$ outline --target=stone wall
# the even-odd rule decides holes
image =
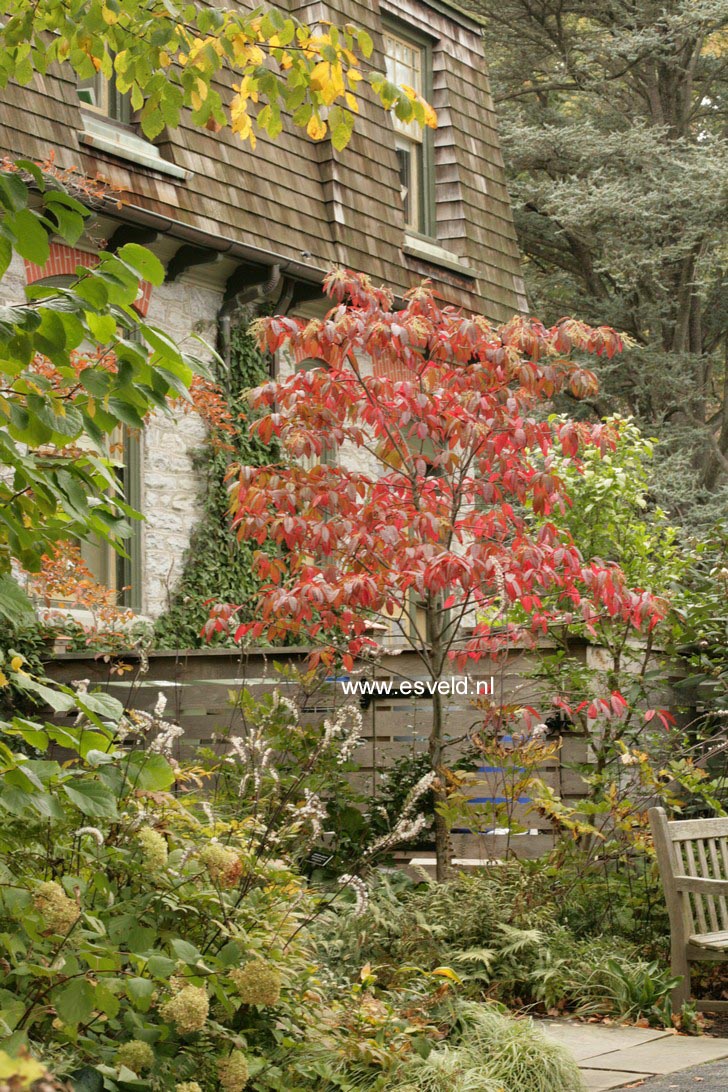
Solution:
[[[145,430],[141,444],[141,509],[145,518],[142,529],[141,611],[154,618],[166,608],[169,596],[180,576],[191,533],[201,513],[201,485],[194,468],[194,456],[204,441],[205,427],[197,415],[177,409],[171,415],[155,414]],[[216,339],[216,318],[222,299],[220,291],[211,289],[193,277],[152,289],[147,320],[166,331],[187,351],[204,358],[209,356],[208,349],[193,336],[198,335],[213,346]],[[15,255],[0,288],[0,304],[23,302],[27,279],[23,260]]]
[[[154,618],[163,611],[180,576],[191,533],[201,514],[201,484],[193,466],[195,453],[204,441],[205,427],[197,415],[177,410],[170,416],[157,413],[146,428],[142,448],[142,510],[145,517],[142,532],[143,579],[142,612]],[[201,356],[207,355],[202,344],[192,339],[191,335],[198,334],[214,345],[216,333],[216,316],[222,300],[219,293],[183,280],[154,289],[148,314],[149,322],[164,329],[186,350]]]

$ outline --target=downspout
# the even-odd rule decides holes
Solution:
[[[236,311],[252,304],[258,306],[270,301],[280,290],[282,279],[281,265],[275,264],[269,269],[269,275],[263,280],[247,285],[234,294],[224,300],[217,317],[219,336],[219,351],[224,363],[226,378],[229,382],[231,362],[231,334],[232,318]]]

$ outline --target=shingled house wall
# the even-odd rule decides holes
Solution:
[[[56,164],[107,180],[110,190],[77,248],[92,257],[101,245],[119,245],[121,229],[134,232],[173,270],[183,248],[196,247],[208,260],[170,279],[147,300],[150,319],[181,341],[196,329],[215,341],[218,310],[237,284],[268,280],[275,286],[268,305],[296,312],[301,300],[311,300],[326,271],[337,264],[363,271],[401,292],[428,276],[442,300],[502,320],[525,308],[517,249],[486,72],[483,41],[478,23],[441,0],[398,0],[397,4],[348,0],[303,4],[282,0],[292,15],[308,22],[354,23],[369,30],[375,45],[372,64],[383,70],[383,17],[394,17],[430,38],[433,73],[433,98],[440,122],[434,137],[437,236],[429,244],[446,253],[442,260],[422,257],[422,247],[405,232],[392,123],[363,82],[361,111],[350,147],[338,154],[327,140],[317,145],[288,125],[276,142],[262,137],[253,151],[226,130],[216,134],[194,127],[187,117],[176,131],[165,130],[155,142],[158,167],[144,165],[126,148],[113,154],[96,144],[69,69],[53,70],[26,87],[11,86],[0,93],[0,156],[45,161],[53,152]],[[198,511],[198,487],[192,471],[192,456],[202,437],[200,424],[187,417],[177,424],[154,422],[147,431],[143,469],[144,549],[142,611],[154,615],[164,607],[167,586],[174,586]],[[51,275],[57,270],[31,271],[18,263],[0,285],[0,299],[18,299],[26,282],[38,274]],[[128,131],[112,124],[112,133]]]

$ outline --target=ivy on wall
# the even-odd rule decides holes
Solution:
[[[220,378],[233,426],[223,448],[210,437],[196,459],[195,468],[204,485],[204,504],[202,517],[192,535],[181,578],[173,594],[168,608],[155,622],[154,644],[160,648],[189,648],[206,647],[210,644],[230,644],[230,638],[217,638],[210,642],[199,635],[209,612],[206,604],[210,599],[241,604],[252,603],[257,584],[252,572],[252,555],[257,546],[239,541],[231,530],[225,476],[229,464],[237,462],[249,465],[264,465],[278,457],[276,445],[265,445],[248,433],[252,413],[247,403],[247,391],[265,381],[269,375],[269,362],[248,332],[248,323],[244,322],[232,329],[229,373]]]

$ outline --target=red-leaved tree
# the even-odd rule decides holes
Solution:
[[[309,366],[253,392],[252,404],[264,413],[252,427],[264,443],[276,436],[287,458],[278,465],[233,468],[230,479],[232,517],[239,538],[278,545],[278,554],[259,552],[256,565],[262,584],[255,620],[239,620],[232,605],[216,607],[208,630],[231,629],[237,638],[263,638],[274,643],[294,635],[316,643],[312,661],[352,668],[355,657],[375,642],[372,621],[397,626],[436,683],[455,661],[461,668],[518,640],[545,633],[550,625],[577,620],[588,628],[604,614],[623,618],[637,629],[654,625],[660,609],[646,592],[629,588],[617,566],[583,558],[574,542],[542,517],[569,502],[549,457],[554,447],[576,460],[584,443],[608,450],[615,440],[607,427],[548,419],[550,401],[564,389],[579,397],[595,391],[595,376],[571,359],[572,354],[613,354],[621,348],[616,332],[565,319],[549,329],[531,319],[515,318],[497,329],[483,318],[440,307],[427,286],[410,291],[402,308],[394,310],[392,296],[359,275],[336,270],[325,282],[333,307],[324,319],[307,321],[279,316],[259,322],[260,344]],[[442,697],[435,687],[429,751],[433,770],[442,771],[445,736]],[[447,866],[448,831],[438,811],[435,826],[439,878]]]

